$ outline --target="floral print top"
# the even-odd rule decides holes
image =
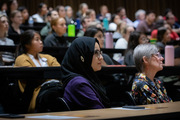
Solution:
[[[140,105],[149,104],[155,104],[159,103],[172,102],[172,99],[169,97],[168,97],[165,87],[163,86],[163,82],[160,80],[155,78],[154,81],[154,82],[150,80],[147,76],[142,73],[137,73],[133,82],[132,89],[132,95],[136,102],[136,104]]]

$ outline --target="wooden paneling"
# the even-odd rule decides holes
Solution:
[[[180,6],[180,1],[178,0],[17,0],[20,6],[22,5],[26,6],[29,10],[30,15],[35,14],[37,10],[37,7],[40,2],[44,2],[50,7],[55,7],[58,5],[64,5],[64,6],[68,5],[72,6],[72,7],[74,11],[74,16],[77,11],[78,11],[79,5],[79,4],[84,2],[88,4],[89,8],[95,9],[95,10],[98,15],[99,11],[99,7],[104,4],[108,6],[109,10],[111,13],[115,13],[117,8],[120,6],[124,6],[125,7],[127,12],[127,16],[132,20],[136,19],[134,17],[135,12],[139,9],[150,10],[154,10],[157,15],[162,15],[165,9],[167,8],[171,8],[176,16],[180,19],[180,12],[179,14],[180,9],[179,4]]]

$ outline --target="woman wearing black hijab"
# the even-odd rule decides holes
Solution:
[[[78,110],[93,109],[97,109],[110,107],[109,101],[105,94],[105,90],[102,85],[100,81],[97,77],[95,73],[96,71],[101,70],[101,64],[103,59],[98,40],[94,38],[86,37],[81,37],[76,39],[75,39],[69,48],[62,62],[62,68],[64,91],[64,99],[70,107],[71,110]]]

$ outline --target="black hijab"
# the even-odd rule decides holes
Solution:
[[[79,37],[74,40],[71,45],[68,49],[64,58],[61,65],[62,71],[63,86],[65,89],[65,87],[71,79],[72,79],[77,76],[81,76],[87,79],[88,81],[93,87],[99,95],[100,96],[100,100],[103,104],[106,107],[110,107],[109,99],[106,97],[106,93],[100,81],[97,77],[91,66],[92,60],[94,53],[95,42],[97,42],[99,44],[98,40],[96,38],[86,37]]]

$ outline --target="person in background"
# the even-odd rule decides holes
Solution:
[[[120,15],[114,14],[113,14],[111,18],[111,23],[109,25],[109,30],[114,31],[116,31],[117,27],[117,26],[120,22],[121,20],[119,16]]]
[[[89,10],[86,12],[87,17],[88,15],[90,19],[90,22],[99,22],[100,24],[100,21],[96,19],[96,14],[95,10],[91,9],[87,9]]]
[[[0,32],[1,30],[0,35],[0,45],[10,46],[14,46],[15,45],[13,40],[12,40],[8,38],[7,39],[9,25],[7,16],[3,14],[0,14]],[[13,53],[9,52],[0,52],[0,55],[2,60],[2,64],[5,65],[12,65],[15,59],[15,57]]]
[[[49,47],[69,47],[70,45],[67,40],[65,40],[63,36],[66,32],[66,27],[67,29],[66,24],[66,22],[64,18],[57,17],[59,18],[53,19],[52,18],[51,23],[52,33],[47,36],[44,40],[44,46]]]
[[[133,59],[134,57],[135,64],[137,69],[139,73],[137,73],[135,78],[133,82],[132,89],[132,95],[135,100],[137,105],[152,104],[164,103],[168,102],[172,102],[172,98],[168,97],[165,87],[163,85],[163,81],[157,78],[155,78],[156,73],[161,70],[163,69],[163,61],[164,59],[159,52],[157,47],[155,45],[151,44],[139,44],[134,50]]]
[[[97,39],[99,43],[100,47],[100,48],[104,48],[104,35],[102,29],[94,27],[88,27],[88,28],[85,33],[84,36],[91,37],[93,37]],[[113,65],[114,64],[112,60],[111,59],[107,54],[103,53],[102,56],[103,56],[102,65],[103,66],[109,65]]]
[[[121,20],[125,21],[126,22],[128,26],[133,26],[133,22],[126,16],[126,9],[124,7],[121,7],[117,8],[117,10],[116,14],[118,14]]]
[[[150,35],[152,31],[154,28],[156,16],[154,12],[152,11],[148,11],[146,14],[145,20],[141,21],[138,25],[136,29],[136,31],[146,33],[148,35]]]
[[[18,9],[21,13],[23,19],[22,24],[23,25],[29,25],[29,13],[26,7],[24,6],[20,6]]]
[[[170,30],[164,27],[159,27],[161,28],[158,28],[157,40],[156,45],[160,50],[160,52],[164,57],[164,52],[166,44],[171,41],[170,32]]]
[[[123,30],[122,35],[123,37],[117,40],[116,44],[115,45],[115,49],[127,49],[129,37],[131,32],[135,31],[133,30],[135,29],[131,26],[126,26]],[[114,53],[113,59],[120,63],[120,64],[124,64],[124,55],[123,57],[121,53],[116,53],[115,55]]]
[[[140,44],[144,44],[149,42],[149,40],[144,33],[140,33],[140,32],[135,31],[131,33],[129,38],[128,45],[127,49],[125,53],[124,64],[128,66],[133,66],[135,65],[133,57],[133,52],[136,46],[138,46]]]
[[[86,16],[86,12],[88,11],[88,5],[85,3],[81,3],[79,6],[79,10],[76,14],[76,17],[81,19]]]
[[[17,57],[15,63],[14,67],[23,67],[21,66],[30,67],[41,67],[56,66],[60,66],[60,65],[55,58],[49,55],[45,54],[40,54],[41,51],[42,53],[43,47],[43,43],[39,34],[39,33],[33,30],[26,30],[21,36],[20,52],[22,52],[22,54]],[[28,112],[34,112],[36,104],[36,98],[41,88],[41,85],[40,85],[34,89],[33,95],[29,105]],[[27,81],[25,80],[19,80],[18,82],[20,90],[23,93],[26,87],[27,83]],[[43,83],[44,85],[46,81],[50,81],[49,80],[45,80],[41,82]]]
[[[20,27],[21,23],[22,25],[23,20],[21,12],[17,10],[14,10],[11,14],[10,16],[11,24],[9,28],[8,33],[9,36],[14,35],[19,35],[23,33],[24,32]]]
[[[52,30],[51,25],[51,20],[54,19],[58,18],[59,16],[58,12],[55,10],[51,10],[53,11],[49,11],[47,15],[47,20],[49,21],[45,24],[47,25],[45,26],[41,29],[40,33],[42,37],[46,37],[47,35],[51,33]]]
[[[59,16],[60,17],[65,18],[66,14],[64,6],[60,5],[58,5],[55,10],[58,12]]]
[[[177,32],[175,33],[180,34],[180,25],[177,25],[175,21],[175,16],[172,14],[168,14],[166,17],[166,22],[170,25],[174,32]]]
[[[122,21],[120,21],[118,25],[117,23],[117,28],[115,32],[113,34],[113,39],[117,39],[122,38],[122,34],[123,30],[127,25],[126,22]]]
[[[84,34],[90,23],[91,23],[90,20],[89,16],[85,16],[87,17],[83,17],[81,21],[82,29],[78,31],[80,32],[77,33],[77,37],[81,37],[85,35]]]
[[[66,22],[67,26],[69,24],[75,23],[74,22],[73,18],[74,20],[73,15],[73,10],[71,6],[66,6],[65,9],[66,16],[65,17]]]
[[[134,28],[138,28],[137,27],[141,20],[142,21],[145,19],[146,11],[142,9],[138,9],[140,10],[136,11],[135,16],[136,20],[133,22],[134,26],[133,24]]]
[[[47,9],[47,5],[44,3],[40,3],[38,6],[38,12],[35,14],[31,16],[33,17],[29,19],[33,19],[33,21],[38,23],[42,23],[46,22],[46,17],[48,10]]]
[[[7,5],[8,9],[7,7],[7,13],[6,11],[8,18],[10,15],[13,11],[18,9],[18,4],[17,0],[8,0]]]
[[[106,5],[102,5],[100,8],[100,13],[97,17],[97,19],[101,21],[102,22],[104,18],[107,18],[109,22],[111,19],[111,15],[108,11],[108,7]]]
[[[0,3],[0,14],[3,14],[8,15],[6,14],[7,10],[7,2],[5,0],[1,0]]]
[[[101,82],[98,78],[95,72],[101,70],[103,57],[100,48],[98,40],[96,38],[88,37],[79,37],[74,40],[69,48],[66,53],[63,60],[61,65],[62,71],[62,78],[64,91],[64,95],[63,98],[69,106],[71,110],[78,110],[97,109],[108,108],[110,107],[110,103],[108,98],[107,98],[105,90]]]

